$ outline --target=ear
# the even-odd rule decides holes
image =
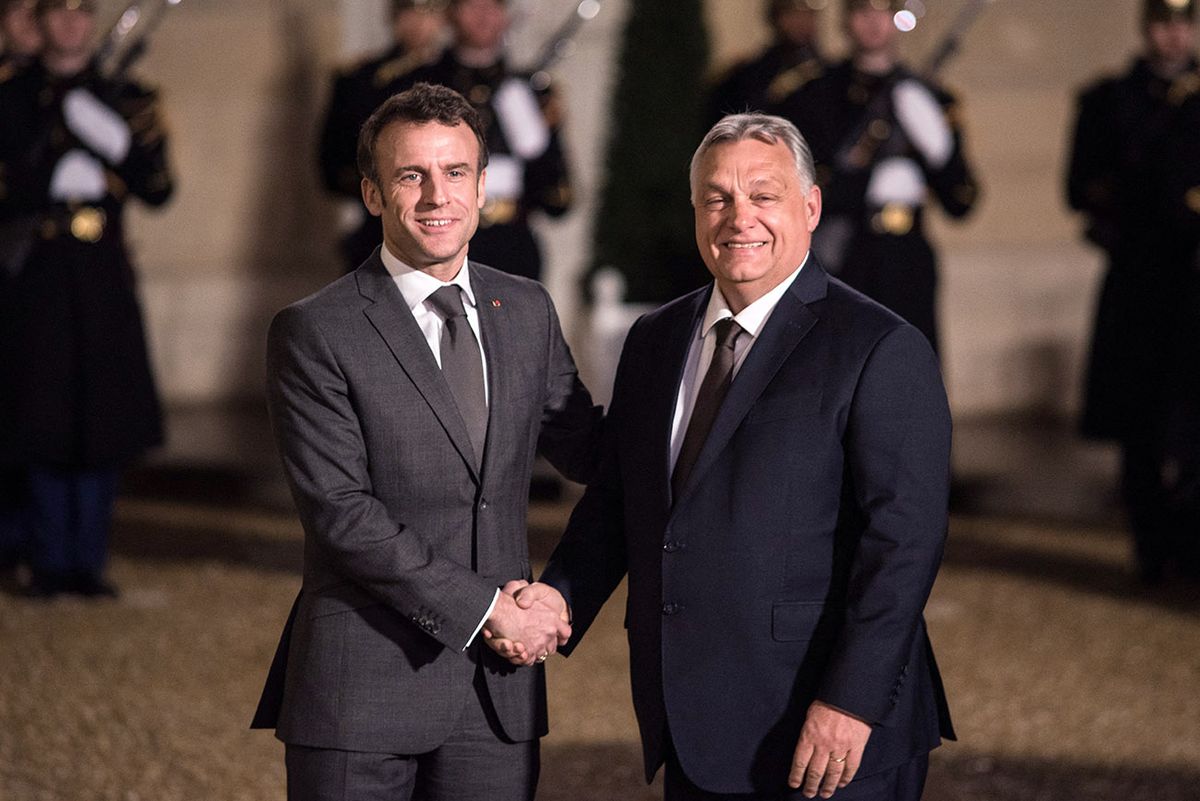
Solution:
[[[819,223],[822,209],[822,199],[820,187],[814,184],[807,194],[804,201],[807,213],[807,226],[809,233],[813,232]]]
[[[370,214],[377,217],[381,215],[386,206],[386,202],[379,188],[370,178],[363,177],[360,185],[363,202]]]
[[[477,186],[477,205],[480,210],[484,207],[486,200],[486,196],[485,187],[487,171],[485,167],[480,173]]]

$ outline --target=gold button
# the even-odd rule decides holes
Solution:
[[[106,219],[104,211],[93,207],[84,207],[73,214],[70,223],[71,234],[79,241],[89,243],[95,243],[103,236]]]

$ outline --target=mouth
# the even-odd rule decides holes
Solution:
[[[747,251],[765,247],[768,243],[764,241],[742,242],[736,242],[730,241],[722,244],[723,248],[734,251]]]
[[[456,222],[454,219],[426,219],[424,220],[417,220],[418,224],[423,228],[431,230],[437,230],[446,228]]]

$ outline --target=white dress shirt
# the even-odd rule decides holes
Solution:
[[[718,286],[714,285],[705,313],[691,341],[681,383],[677,395],[671,435],[670,464],[672,472],[678,458],[700,386],[713,358],[716,338],[713,328],[718,321],[731,316],[742,329],[734,344],[733,380],[783,294],[794,281],[807,262],[808,255],[791,275],[734,316]]]
[[[448,283],[407,265],[389,251],[386,244],[381,248],[381,259],[412,313],[440,369],[440,344],[444,321],[428,302],[427,298],[440,288],[447,285],[457,285],[462,291],[467,319],[479,345],[485,379],[485,402],[489,402],[487,383],[487,359],[480,332],[479,316],[475,296],[472,290],[465,258],[455,277]],[[494,609],[500,594],[498,587],[491,604],[464,648],[469,647]]]

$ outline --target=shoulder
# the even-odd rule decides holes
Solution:
[[[532,279],[507,273],[476,261],[469,261],[473,291],[476,295],[476,302],[481,304],[506,305],[517,304],[534,313],[539,308],[553,308],[549,293],[541,283]]]
[[[340,277],[312,294],[288,305],[277,313],[272,324],[272,329],[293,330],[300,328],[320,328],[338,319],[346,316],[348,310],[362,305],[362,299],[358,289],[356,271]]]
[[[830,276],[827,294],[819,314],[834,327],[834,335],[840,341],[858,351],[865,353],[873,349],[878,342],[902,329],[907,329],[923,340],[923,335],[896,313],[839,280]]]
[[[697,313],[707,301],[714,284],[710,282],[643,315],[635,322],[628,335],[632,339],[648,337],[652,340],[658,340],[667,332],[680,326],[693,324]]]

